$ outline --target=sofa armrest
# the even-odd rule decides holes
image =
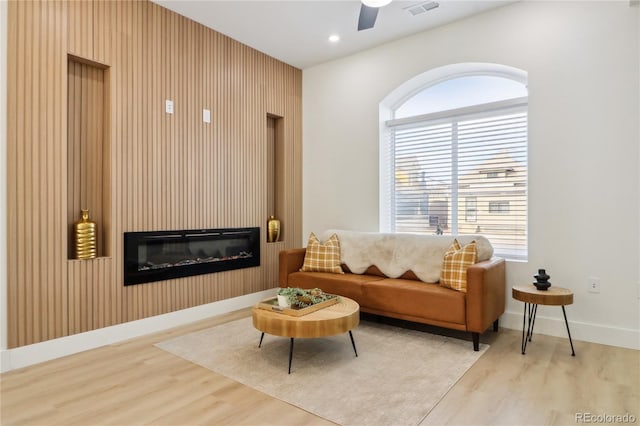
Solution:
[[[289,249],[281,250],[279,254],[279,277],[278,282],[280,287],[288,287],[288,276],[290,273],[297,272],[303,266],[306,249],[304,248],[298,248],[294,249]]]
[[[467,272],[467,289],[466,302],[467,330],[473,332],[482,333],[505,312],[506,279],[505,274],[505,259],[494,257],[486,261],[480,262],[468,267]]]

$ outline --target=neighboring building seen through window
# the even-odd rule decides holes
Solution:
[[[477,196],[472,196],[470,197],[466,197],[465,214],[465,221],[474,223],[477,222]]]
[[[527,259],[527,116],[528,92],[523,83],[507,78],[488,75],[474,75],[453,78],[426,86],[393,110],[393,118],[387,121],[389,164],[382,164],[381,173],[389,173],[389,187],[381,191],[382,202],[389,220],[387,232],[409,232],[431,234],[481,234],[490,239],[497,255],[512,259]]]

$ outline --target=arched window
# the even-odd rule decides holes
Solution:
[[[525,72],[502,66],[489,64],[461,64],[428,72],[397,89],[380,105],[383,119],[381,147],[381,232],[407,232],[431,234],[482,234],[491,241],[496,254],[509,259],[527,259],[527,121],[528,95]]]

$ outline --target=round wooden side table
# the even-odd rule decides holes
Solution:
[[[538,289],[532,284],[525,285],[515,286],[512,289],[512,297],[525,303],[524,309],[522,343],[521,346],[523,356],[526,351],[527,342],[531,342],[538,305],[557,306],[561,306],[563,313],[573,357],[575,353],[570,332],[565,309],[565,305],[569,305],[573,303],[573,294],[571,290],[562,287],[552,286],[543,291]],[[527,330],[525,336],[525,322]]]
[[[256,305],[252,310],[253,324],[255,328],[262,332],[258,347],[260,347],[265,333],[277,336],[290,338],[290,346],[288,372],[291,373],[291,367],[293,352],[294,338],[315,338],[331,336],[348,332],[356,358],[358,355],[352,331],[359,323],[359,304],[353,300],[339,295],[339,301],[335,304],[299,317],[289,315],[260,308]]]

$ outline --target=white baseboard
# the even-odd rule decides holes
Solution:
[[[567,314],[572,340],[584,341],[606,345],[622,347],[631,349],[640,350],[640,330],[611,327],[597,324],[574,321],[569,317],[570,313]],[[539,334],[568,338],[566,327],[563,318],[553,318],[537,315],[534,326],[534,333]],[[505,312],[500,318],[499,322],[501,327],[518,330],[522,331],[523,323],[523,311],[519,312]]]
[[[0,350],[0,373],[2,373],[88,350],[165,330],[251,306],[259,301],[275,294],[272,289],[178,311],[65,337],[12,349]],[[636,330],[611,327],[569,320],[569,325],[573,339],[608,345],[640,350],[640,331]],[[537,315],[534,333],[567,338],[567,333],[563,319],[553,318]],[[500,318],[500,327],[522,331],[523,312],[505,312]]]
[[[0,373],[5,372],[73,354],[149,334],[154,333],[226,313],[252,306],[259,301],[275,294],[276,290],[272,289],[182,310],[86,332],[7,350],[0,350]]]

